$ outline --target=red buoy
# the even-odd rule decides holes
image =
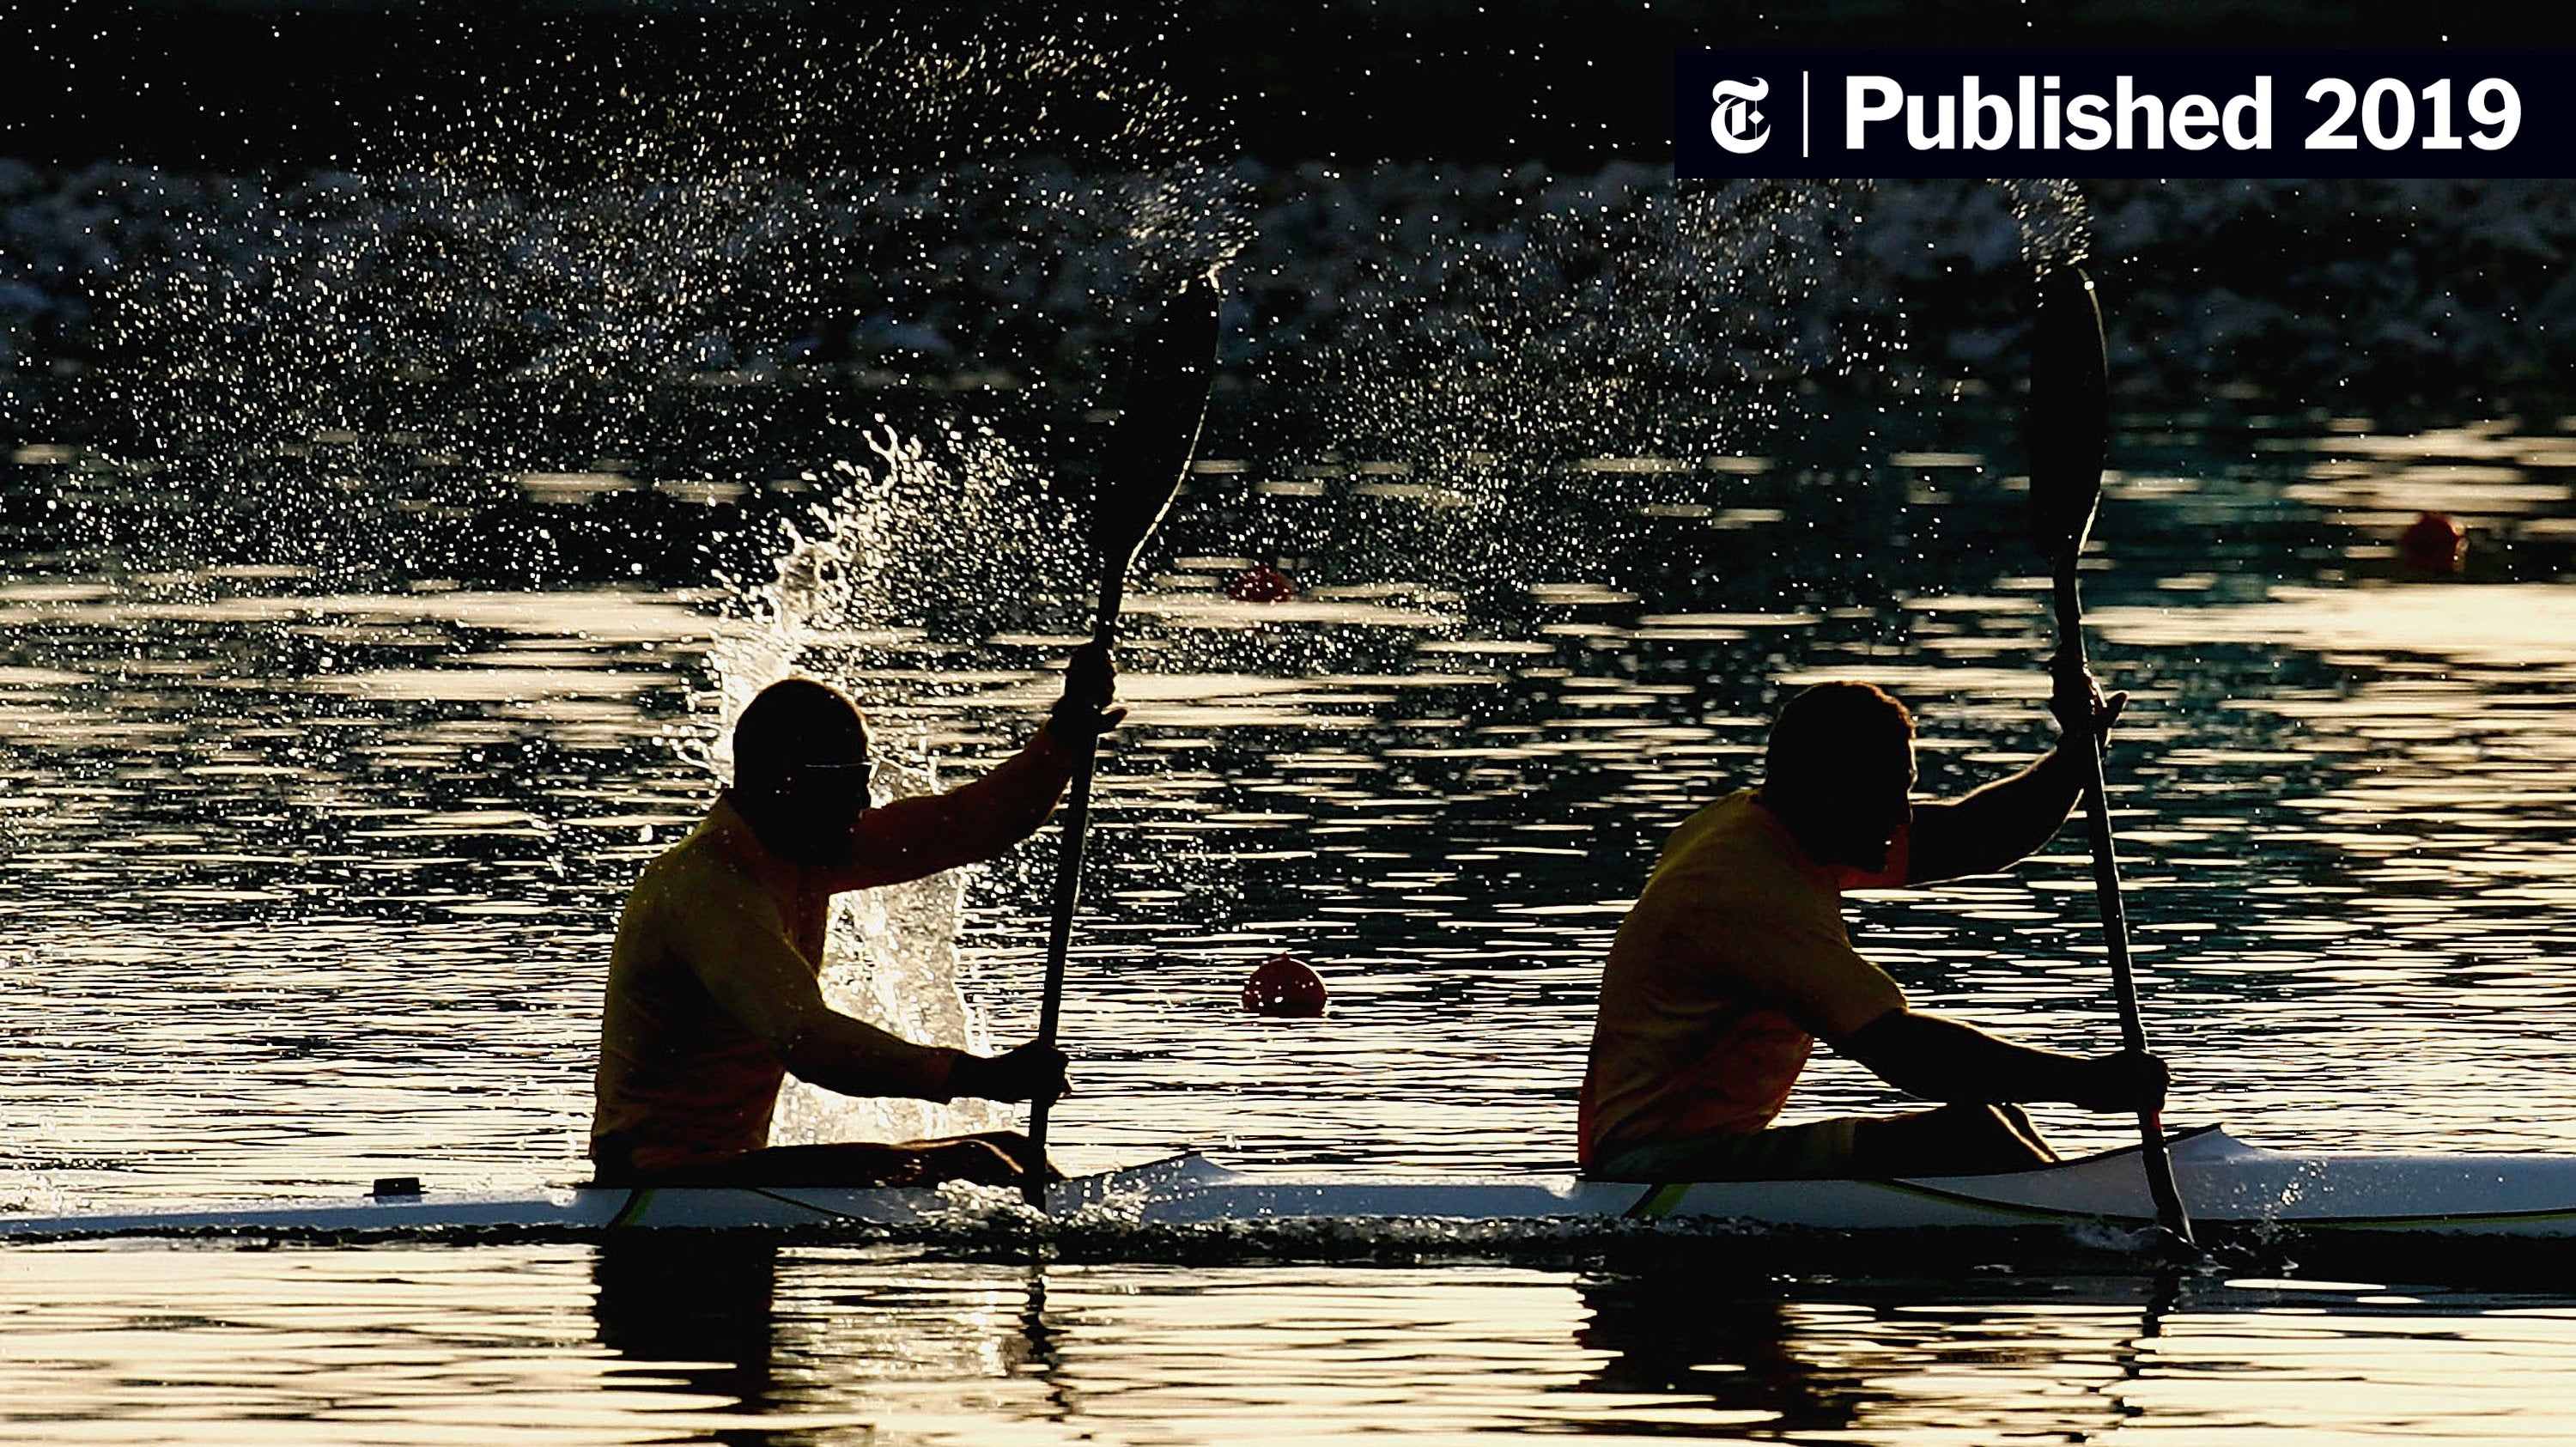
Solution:
[[[1330,996],[1324,982],[1311,967],[1284,953],[1263,961],[1246,980],[1242,994],[1243,1007],[1247,1012],[1276,1017],[1311,1018],[1324,1016]]]
[[[1233,600],[1247,602],[1275,602],[1288,601],[1296,596],[1297,589],[1293,579],[1279,568],[1265,564],[1258,564],[1231,577],[1226,584],[1226,592]]]
[[[2398,549],[2401,559],[2411,570],[2431,574],[2458,574],[2463,568],[2467,543],[2466,531],[2457,521],[2443,513],[2426,510],[2399,537]]]

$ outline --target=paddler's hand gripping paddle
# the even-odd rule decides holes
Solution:
[[[1114,424],[1092,506],[1090,543],[1100,582],[1093,641],[1104,649],[1114,644],[1127,571],[1175,497],[1192,457],[1205,413],[1215,359],[1219,295],[1212,275],[1187,281],[1139,338],[1120,415]],[[1038,1039],[1052,1046],[1057,1038],[1073,915],[1077,904],[1098,744],[1096,735],[1080,741],[1064,814]],[[1032,1102],[1029,1133],[1032,1153],[1024,1178],[1024,1196],[1031,1205],[1044,1206],[1046,1142],[1051,1100],[1041,1097]]]
[[[2030,467],[2029,503],[2033,541],[2052,567],[2061,667],[2080,674],[2086,666],[2076,566],[2098,506],[2107,438],[2107,372],[2102,329],[2092,281],[2079,267],[2057,266],[2041,277],[2033,334],[2025,435]],[[2126,1050],[2143,1053],[2146,1047],[2105,791],[2099,738],[2080,738],[2067,739],[2085,762],[2082,785],[2097,893]],[[2187,1246],[2194,1242],[2157,1112],[2140,1112],[2141,1154],[2160,1225]]]

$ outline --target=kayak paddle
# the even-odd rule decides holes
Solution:
[[[1213,275],[1187,281],[1139,338],[1122,409],[1108,440],[1105,461],[1091,503],[1090,549],[1100,584],[1092,641],[1106,647],[1114,644],[1128,569],[1169,508],[1192,458],[1207,404],[1217,343],[1218,294]],[[1057,1038],[1073,915],[1077,904],[1097,751],[1096,735],[1081,744],[1065,808],[1038,1039],[1052,1045]],[[1044,1205],[1047,1126],[1052,1100],[1043,1096],[1032,1102],[1029,1132],[1032,1151],[1023,1194],[1030,1205]]]
[[[2030,466],[2029,495],[2032,538],[2052,566],[2056,622],[2062,649],[2079,668],[2085,661],[2077,562],[2095,517],[2106,450],[2108,409],[2105,348],[2093,282],[2079,267],[2054,267],[2041,279],[2033,335],[2025,436]],[[2143,1053],[2146,1043],[2133,969],[2098,739],[2082,752],[2088,764],[2082,784],[2096,885],[2125,1047]],[[2157,1112],[2140,1112],[2142,1158],[2161,1226],[2188,1246],[2193,1240]]]

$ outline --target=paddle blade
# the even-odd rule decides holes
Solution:
[[[1219,293],[1211,276],[1189,280],[1139,337],[1119,418],[1111,433],[1094,502],[1091,538],[1105,577],[1122,577],[1169,507],[1192,458],[1207,404],[1217,346]]]
[[[2098,505],[2108,423],[2107,378],[2102,328],[2092,281],[2079,267],[2053,267],[2040,281],[2031,346],[2031,374],[2024,428],[2030,475],[2030,519],[2034,543],[2054,566],[2070,565],[2082,548]]]

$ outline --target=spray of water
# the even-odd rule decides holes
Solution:
[[[2064,179],[2015,179],[2002,182],[2021,236],[2021,261],[2035,273],[2062,266],[2083,264],[2091,258],[2094,228],[2090,209],[2075,181]]]
[[[711,771],[730,773],[730,724],[760,689],[785,676],[814,677],[845,689],[869,712],[881,787],[893,797],[936,791],[942,784],[915,678],[922,664],[1022,619],[1077,562],[1063,508],[1032,484],[1016,454],[987,433],[952,433],[932,443],[887,431],[870,439],[871,460],[836,464],[825,478],[830,498],[784,530],[772,577],[728,582],[731,618],[709,658],[708,682],[695,710],[723,727],[699,743]],[[963,992],[957,938],[973,873],[970,869],[838,898],[821,971],[826,995],[836,1008],[916,1041],[982,1050],[991,1042]],[[1007,1125],[1010,1113],[987,1104],[848,1099],[795,1082],[783,1097],[773,1136],[782,1143],[955,1134]]]

